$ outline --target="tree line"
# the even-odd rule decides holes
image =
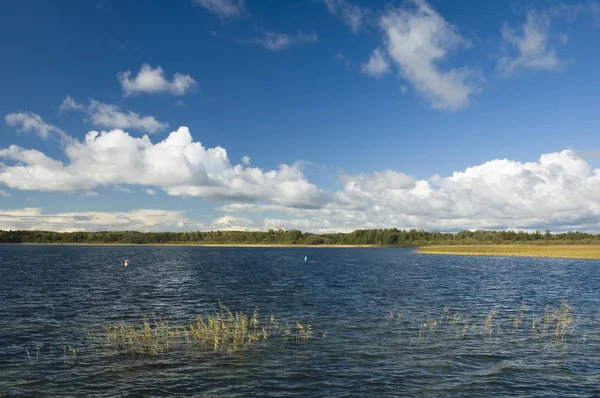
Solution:
[[[413,247],[427,245],[486,244],[600,244],[600,235],[581,232],[551,233],[547,230],[544,234],[538,231],[531,233],[524,232],[487,230],[451,232],[427,232],[422,229],[399,230],[394,229],[378,229],[358,230],[348,233],[337,233],[323,234],[307,233],[297,230],[242,231],[172,232],[148,233],[133,231],[69,232],[59,232],[28,230],[10,231],[0,230],[0,243],[34,243],[143,244],[213,244],[326,245],[377,245]]]

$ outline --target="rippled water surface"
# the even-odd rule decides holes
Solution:
[[[600,261],[436,256],[417,255],[406,249],[242,248],[124,246],[32,246],[4,245],[0,247],[0,396],[209,396],[222,397],[277,396],[334,397],[393,396],[600,396]],[[220,301],[232,310],[274,315],[280,320],[308,322],[314,326],[313,340],[303,346],[267,341],[232,355],[203,354],[189,350],[153,358],[112,356],[91,346],[85,336],[109,322],[139,323],[143,316],[152,314],[182,324],[218,309]],[[543,318],[546,305],[557,309],[565,298],[572,307],[572,320],[565,344],[551,344],[551,328],[541,337],[541,323],[534,327],[532,319]],[[65,355],[61,348],[65,343],[77,348],[77,356]],[[498,311],[488,332],[484,318],[492,310]],[[512,329],[522,303],[525,307],[523,321]],[[451,317],[459,313],[461,318],[452,323]],[[126,257],[131,265],[122,267]]]

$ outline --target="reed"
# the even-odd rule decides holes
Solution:
[[[416,341],[420,345],[426,345],[437,335],[441,342],[451,339],[462,339],[468,336],[471,340],[479,337],[491,342],[492,337],[499,343],[505,341],[509,343],[524,342],[537,342],[543,346],[566,347],[569,340],[573,339],[579,344],[587,341],[596,337],[594,322],[600,321],[600,319],[589,320],[586,327],[593,327],[595,332],[576,331],[576,323],[572,306],[564,299],[557,308],[546,307],[545,311],[542,316],[538,317],[528,311],[524,303],[517,309],[516,314],[502,313],[497,309],[493,309],[477,318],[462,314],[451,312],[447,306],[443,308],[441,315],[413,324],[404,322],[403,326],[408,326],[409,330],[416,331],[417,335],[412,341]],[[385,318],[389,325],[392,316],[386,314]]]
[[[417,249],[417,253],[426,254],[453,255],[480,256],[505,256],[555,258],[596,259],[600,259],[600,246],[594,245],[526,245],[506,244],[504,245],[465,245],[443,246],[431,246],[421,247]]]
[[[225,305],[220,305],[220,309],[214,313],[203,316],[198,316],[187,325],[183,326],[173,326],[166,321],[154,319],[151,323],[145,318],[139,326],[127,325],[123,322],[105,325],[103,332],[92,336],[98,347],[125,355],[161,355],[177,349],[188,348],[198,352],[221,354],[232,354],[249,348],[259,342],[281,337],[286,343],[297,344],[306,344],[312,337],[312,325],[297,322],[293,334],[290,328],[281,328],[279,322],[272,314],[268,317],[261,319],[257,309],[249,316],[242,312],[232,312]]]

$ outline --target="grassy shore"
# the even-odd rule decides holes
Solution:
[[[524,257],[563,258],[588,259],[600,259],[600,245],[512,245],[467,245],[445,246],[431,246],[421,247],[417,249],[417,253],[425,254],[448,255],[483,256],[501,256]]]

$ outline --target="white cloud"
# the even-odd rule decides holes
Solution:
[[[293,45],[297,45],[318,42],[318,37],[316,33],[306,34],[301,32],[294,35],[283,33],[271,32],[265,31],[263,36],[244,40],[243,42],[262,46],[267,49],[273,51],[277,51],[286,49]]]
[[[79,104],[73,100],[70,96],[67,96],[63,101],[60,106],[59,109],[61,111],[78,110],[82,111],[86,108],[83,105]]]
[[[251,220],[247,218],[231,216],[232,215],[226,215],[213,220],[211,226],[216,230],[245,231],[265,229],[256,225],[256,223]]]
[[[91,100],[86,112],[94,125],[105,128],[128,129],[132,128],[137,129],[151,133],[156,133],[165,130],[169,124],[160,122],[152,116],[142,116],[131,111],[125,112],[121,111],[117,105],[106,104],[93,100]]]
[[[250,164],[250,157],[246,155],[244,155],[241,160],[242,164],[247,166],[248,165]]]
[[[387,53],[390,59],[394,61],[399,70],[401,76],[411,82],[419,93],[428,98],[433,108],[454,110],[462,108],[469,104],[470,96],[478,90],[476,83],[480,78],[479,74],[467,68],[456,68],[445,71],[441,70],[438,63],[446,59],[450,52],[461,47],[468,47],[472,44],[460,35],[455,27],[449,23],[440,15],[424,0],[413,0],[408,3],[415,6],[391,9],[380,18],[380,25],[384,32]]]
[[[527,13],[526,21],[521,28],[521,32],[517,32],[506,23],[502,28],[502,38],[515,48],[517,54],[513,56],[504,56],[498,59],[498,68],[501,73],[506,76],[510,75],[520,69],[545,70],[556,70],[562,65],[562,61],[558,57],[555,50],[549,42],[550,28],[551,19],[549,15],[543,12],[537,12],[532,10]],[[566,35],[559,38],[566,42]]]
[[[0,182],[14,189],[66,192],[87,192],[104,185],[120,185],[157,186],[172,195],[201,196],[210,200],[234,202],[220,207],[225,214],[204,228],[225,229],[242,229],[295,228],[316,232],[348,231],[359,228],[421,228],[443,230],[486,228],[538,229],[564,230],[569,229],[600,230],[600,170],[595,170],[572,150],[542,155],[538,161],[525,163],[504,159],[493,160],[446,176],[419,180],[393,170],[345,176],[341,190],[326,192],[308,182],[297,166],[281,166],[279,170],[264,171],[259,169],[230,164],[223,148],[206,148],[193,140],[184,126],[160,143],[152,144],[147,137],[134,138],[119,130],[103,133],[89,132],[85,142],[74,142],[65,149],[69,164],[65,165],[38,152],[13,146],[0,151],[0,158],[17,163],[0,167]],[[189,220],[183,220],[185,226],[200,224]],[[270,213],[268,217],[260,217],[266,212]]]
[[[361,64],[361,72],[365,73],[374,77],[379,77],[386,73],[389,73],[390,69],[389,64],[386,58],[384,53],[379,49],[375,49],[372,53],[370,57],[369,62],[365,64]]]
[[[0,188],[0,196],[1,196],[6,198],[11,197],[10,193],[6,192],[8,191],[2,190]]]
[[[377,171],[369,174],[361,174],[353,176],[345,176],[341,179],[345,182],[345,191],[355,192],[356,191],[376,192],[388,189],[405,189],[413,186],[415,182],[415,179],[403,173],[390,170],[386,170],[382,172]]]
[[[66,136],[63,130],[55,126],[49,124],[43,121],[40,115],[30,112],[23,112],[21,113],[12,113],[5,116],[6,123],[11,126],[16,127],[18,132],[34,132],[43,139],[47,139],[53,135],[51,134],[56,134],[62,138]]]
[[[5,149],[0,149],[0,158],[14,163],[10,165],[0,163],[0,183],[15,189],[63,192],[86,192],[102,186],[123,185],[156,186],[171,195],[198,196],[211,200],[224,201],[268,201],[272,203],[302,208],[307,207],[317,207],[327,199],[325,193],[306,180],[298,165],[282,165],[276,170],[265,171],[241,165],[232,165],[227,157],[227,152],[223,147],[207,148],[194,141],[187,127],[180,127],[161,142],[153,144],[147,136],[135,138],[120,129],[107,132],[90,131],[83,142],[75,140],[66,146],[65,153],[68,163],[64,164],[36,150],[29,150],[13,145]]]
[[[566,150],[561,152],[545,154],[536,162],[523,163],[507,159],[490,161],[443,178],[438,176],[429,180],[418,180],[394,171],[379,172],[344,177],[344,189],[335,192],[334,199],[315,209],[294,209],[285,206],[239,203],[222,206],[220,210],[230,214],[245,214],[278,213],[278,217],[265,218],[254,225],[263,228],[300,228],[304,230],[324,232],[335,230],[348,231],[360,228],[423,228],[431,230],[492,229],[549,229],[554,231],[575,230],[600,231],[600,169],[594,170],[572,150]]]
[[[127,193],[132,194],[133,192],[133,191],[127,188],[120,186],[117,185],[113,186],[113,191],[118,192]]]
[[[369,10],[352,4],[345,0],[322,0],[329,12],[331,14],[339,18],[351,28],[354,33],[357,33],[361,28],[366,20],[371,14]]]
[[[219,230],[247,231],[268,229],[269,223],[265,222],[259,226],[255,221],[242,217],[227,215],[218,217],[206,223],[192,220],[183,211],[150,209],[137,209],[128,211],[112,212],[85,211],[79,212],[67,212],[51,213],[37,207],[28,207],[20,209],[0,209],[0,230],[46,230],[64,232],[123,231],[166,232],[210,231]]]
[[[239,18],[248,15],[248,12],[245,7],[245,0],[193,0],[195,3],[200,5],[205,8],[212,13],[218,16],[222,19],[230,19]]]
[[[136,230],[147,232],[174,231],[185,231],[205,229],[202,223],[195,223],[184,216],[182,211],[142,209],[122,212],[82,212],[44,213],[42,208],[22,208],[24,209],[0,210],[0,230],[49,230],[65,232],[86,231]]]
[[[159,66],[153,69],[149,64],[143,64],[135,78],[131,79],[131,71],[119,72],[117,76],[121,84],[124,96],[128,96],[143,93],[168,93],[179,96],[185,94],[197,86],[197,82],[189,75],[175,73],[171,81],[166,79],[163,69]]]
[[[249,159],[243,158],[241,164],[232,165],[223,147],[206,148],[194,140],[186,127],[180,127],[161,142],[152,143],[148,136],[135,138],[120,130],[105,132],[89,132],[83,142],[72,140],[65,145],[66,164],[39,151],[12,146],[0,150],[0,183],[13,189],[86,194],[104,187],[137,186],[149,194],[158,188],[170,195],[195,196],[218,202],[223,215],[208,225],[191,220],[178,213],[164,216],[164,221],[140,222],[140,217],[150,217],[147,213],[129,216],[90,212],[107,221],[72,224],[73,214],[45,216],[37,209],[30,224],[23,224],[27,218],[0,217],[0,226],[42,227],[52,229],[81,228],[87,230],[98,228],[179,230],[186,229],[242,229],[297,228],[315,232],[349,231],[360,228],[420,228],[440,230],[482,229],[549,229],[555,231],[572,229],[600,231],[600,169],[594,169],[573,150],[543,154],[538,161],[524,163],[506,159],[492,160],[443,177],[436,175],[428,179],[417,179],[398,171],[388,170],[343,176],[340,189],[329,191],[320,189],[303,175],[300,164],[282,165],[275,171],[248,166]],[[159,219],[164,213],[150,213]]]
[[[146,194],[153,196],[157,194],[156,193],[154,190],[150,189],[147,189],[145,190]]]
[[[168,123],[162,123],[152,116],[142,116],[137,113],[130,111],[121,111],[117,105],[103,103],[90,99],[90,103],[87,107],[78,103],[68,96],[63,102],[60,107],[61,111],[78,110],[86,113],[91,123],[95,126],[103,128],[130,129],[135,129],[151,133],[157,133],[163,131],[168,127]]]

